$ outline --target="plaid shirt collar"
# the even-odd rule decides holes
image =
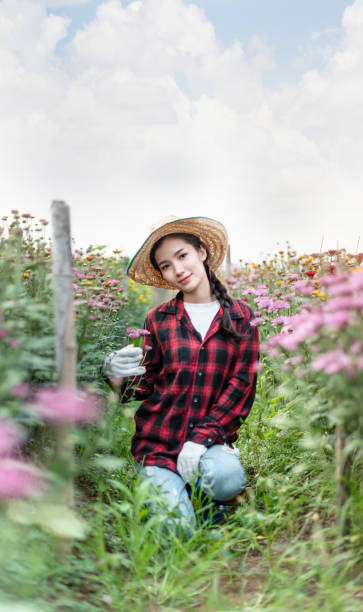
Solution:
[[[181,290],[174,298],[158,307],[158,312],[174,315],[181,324],[187,326],[193,333],[194,328],[184,308],[183,293]],[[231,319],[241,319],[245,317],[245,314],[243,313],[238,301],[232,298],[232,304],[229,310],[229,312]],[[209,330],[205,339],[205,340],[218,331],[223,317],[223,311],[221,307],[214,319],[213,325]]]
[[[185,315],[184,303],[183,298],[183,294],[181,290],[174,298],[167,302],[158,306],[158,311],[176,315],[178,320],[181,321]],[[230,315],[232,319],[240,319],[244,318],[245,314],[243,313],[238,301],[232,298],[232,305],[229,310]],[[217,314],[222,318],[221,311]]]

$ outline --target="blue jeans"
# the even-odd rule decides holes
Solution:
[[[212,500],[222,502],[230,500],[243,491],[246,483],[245,472],[235,452],[229,446],[216,444],[210,447],[201,457],[199,464],[198,488]],[[150,479],[152,484],[157,490],[157,496],[163,501],[158,510],[164,507],[169,512],[174,514],[173,518],[167,519],[168,524],[173,527],[181,527],[190,534],[196,525],[195,513],[188,492],[188,488],[180,475],[168,469],[155,466],[143,466],[136,464],[137,471],[141,473],[141,480]],[[158,509],[153,501],[153,510]]]

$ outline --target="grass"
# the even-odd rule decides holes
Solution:
[[[78,482],[77,507],[89,526],[86,538],[74,542],[72,552],[62,557],[57,539],[35,526],[16,525],[4,522],[0,580],[4,601],[27,601],[39,611],[71,612],[116,611],[151,612],[175,610],[297,611],[358,612],[363,605],[361,520],[363,515],[363,499],[359,484],[360,467],[356,466],[351,485],[351,496],[346,508],[353,524],[349,536],[343,538],[335,519],[334,492],[334,458],[328,443],[312,449],[300,441],[309,434],[293,427],[275,426],[275,417],[293,408],[266,376],[261,375],[255,405],[249,418],[241,429],[238,444],[248,477],[246,500],[223,525],[212,527],[200,525],[191,539],[186,539],[172,532],[165,532],[165,516],[150,513],[147,503],[150,493],[147,483],[140,483],[134,470],[128,442],[132,431],[131,405],[123,416],[113,405],[106,428],[111,431],[113,448],[107,450],[123,459],[119,466],[101,460],[98,467],[84,460],[84,471]]]

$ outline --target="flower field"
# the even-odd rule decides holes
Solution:
[[[0,223],[0,517],[2,540],[0,550],[0,612],[149,610],[153,612],[175,610],[293,610],[360,611],[363,605],[362,563],[363,347],[363,253],[349,253],[344,249],[299,255],[289,247],[258,263],[240,261],[225,280],[231,295],[247,301],[256,315],[251,324],[259,326],[261,348],[257,394],[251,414],[241,427],[238,444],[248,480],[246,497],[224,523],[213,527],[203,524],[203,511],[195,500],[199,528],[189,541],[163,531],[164,518],[149,513],[147,484],[138,481],[129,447],[136,400],[121,403],[117,393],[108,386],[99,370],[106,354],[131,342],[138,344],[145,314],[152,305],[152,290],[127,280],[125,270],[129,259],[118,250],[106,256],[106,245],[93,245],[73,251],[73,287],[77,349],[77,391],[57,387],[55,360],[55,332],[52,275],[52,242],[47,221],[13,210]],[[59,440],[66,428],[71,434],[73,453],[59,452]],[[67,497],[71,481],[73,502]]]

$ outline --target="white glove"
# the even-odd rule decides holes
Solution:
[[[200,458],[207,450],[207,447],[201,444],[195,443],[191,441],[185,442],[181,451],[178,456],[177,463],[177,469],[184,481],[189,483],[192,481],[193,477],[198,471],[198,469]]]
[[[140,347],[136,347],[132,345],[129,345],[119,350],[112,352],[106,357],[103,365],[103,369],[106,375],[111,378],[113,377],[122,378],[130,376],[136,376],[143,375],[146,371],[145,367],[139,365],[142,358],[142,350]]]

